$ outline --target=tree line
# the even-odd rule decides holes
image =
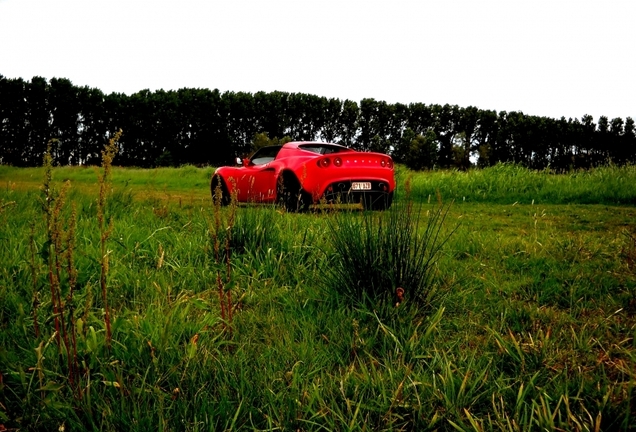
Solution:
[[[189,164],[217,166],[232,163],[235,157],[249,153],[256,139],[286,137],[293,140],[312,140],[334,142],[363,151],[378,151],[391,154],[396,161],[414,169],[486,167],[501,162],[511,162],[535,169],[551,168],[558,170],[589,167],[607,163],[621,164],[636,163],[636,130],[633,119],[599,117],[597,122],[589,115],[573,119],[531,116],[520,112],[499,112],[469,107],[418,103],[404,104],[365,99],[358,102],[299,93],[275,92],[222,92],[218,90],[184,88],[174,91],[142,91],[129,95],[118,93],[106,94],[95,88],[74,86],[69,79],[33,77],[30,81],[0,77],[0,163],[21,166],[40,166],[48,143],[56,165],[98,164],[103,146],[116,131],[123,129],[117,165],[147,167]]]

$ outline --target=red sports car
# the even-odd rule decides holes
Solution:
[[[394,166],[391,157],[382,153],[360,152],[337,144],[317,142],[292,142],[279,146],[270,146],[259,149],[248,159],[237,159],[238,167],[219,167],[212,176],[211,191],[213,196],[218,186],[222,193],[221,203],[225,205],[229,203],[234,193],[238,202],[279,203],[289,211],[306,210],[311,204],[328,203],[362,203],[365,209],[381,210],[390,207],[395,187]]]

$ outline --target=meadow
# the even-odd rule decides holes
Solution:
[[[481,170],[414,172],[398,167],[398,194],[391,210],[373,213],[326,206],[301,214],[289,214],[274,206],[215,206],[210,198],[209,181],[213,168],[186,167],[145,170],[113,167],[108,181],[97,167],[54,167],[48,183],[45,168],[0,168],[0,430],[419,430],[635,430],[636,417],[636,167],[605,167],[562,174],[532,171],[509,164]]]

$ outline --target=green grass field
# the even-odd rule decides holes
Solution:
[[[107,226],[98,225],[99,168],[54,168],[55,188],[70,180],[67,195],[47,204],[41,191],[45,169],[0,168],[0,429],[17,430],[433,430],[635,430],[636,417],[636,167],[611,167],[559,175],[502,165],[480,171],[413,173],[398,169],[399,192],[391,211],[374,213],[325,209],[290,215],[275,207],[244,206],[216,209],[210,200],[209,179],[213,170],[190,167],[148,170],[114,168],[104,212],[113,225],[101,246]],[[420,279],[407,277],[396,269],[412,267],[418,244],[427,244],[428,272]],[[105,305],[100,274],[107,256]],[[47,227],[46,208],[56,215],[57,225]],[[406,296],[400,301],[395,290],[403,283]],[[438,233],[436,243],[425,233]]]

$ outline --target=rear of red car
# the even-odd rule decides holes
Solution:
[[[374,209],[385,209],[391,205],[395,188],[394,166],[391,157],[382,153],[358,152],[349,149],[329,154],[321,155],[303,165],[299,178],[303,189],[311,194],[314,202],[326,201],[328,203],[363,203],[365,208]]]

